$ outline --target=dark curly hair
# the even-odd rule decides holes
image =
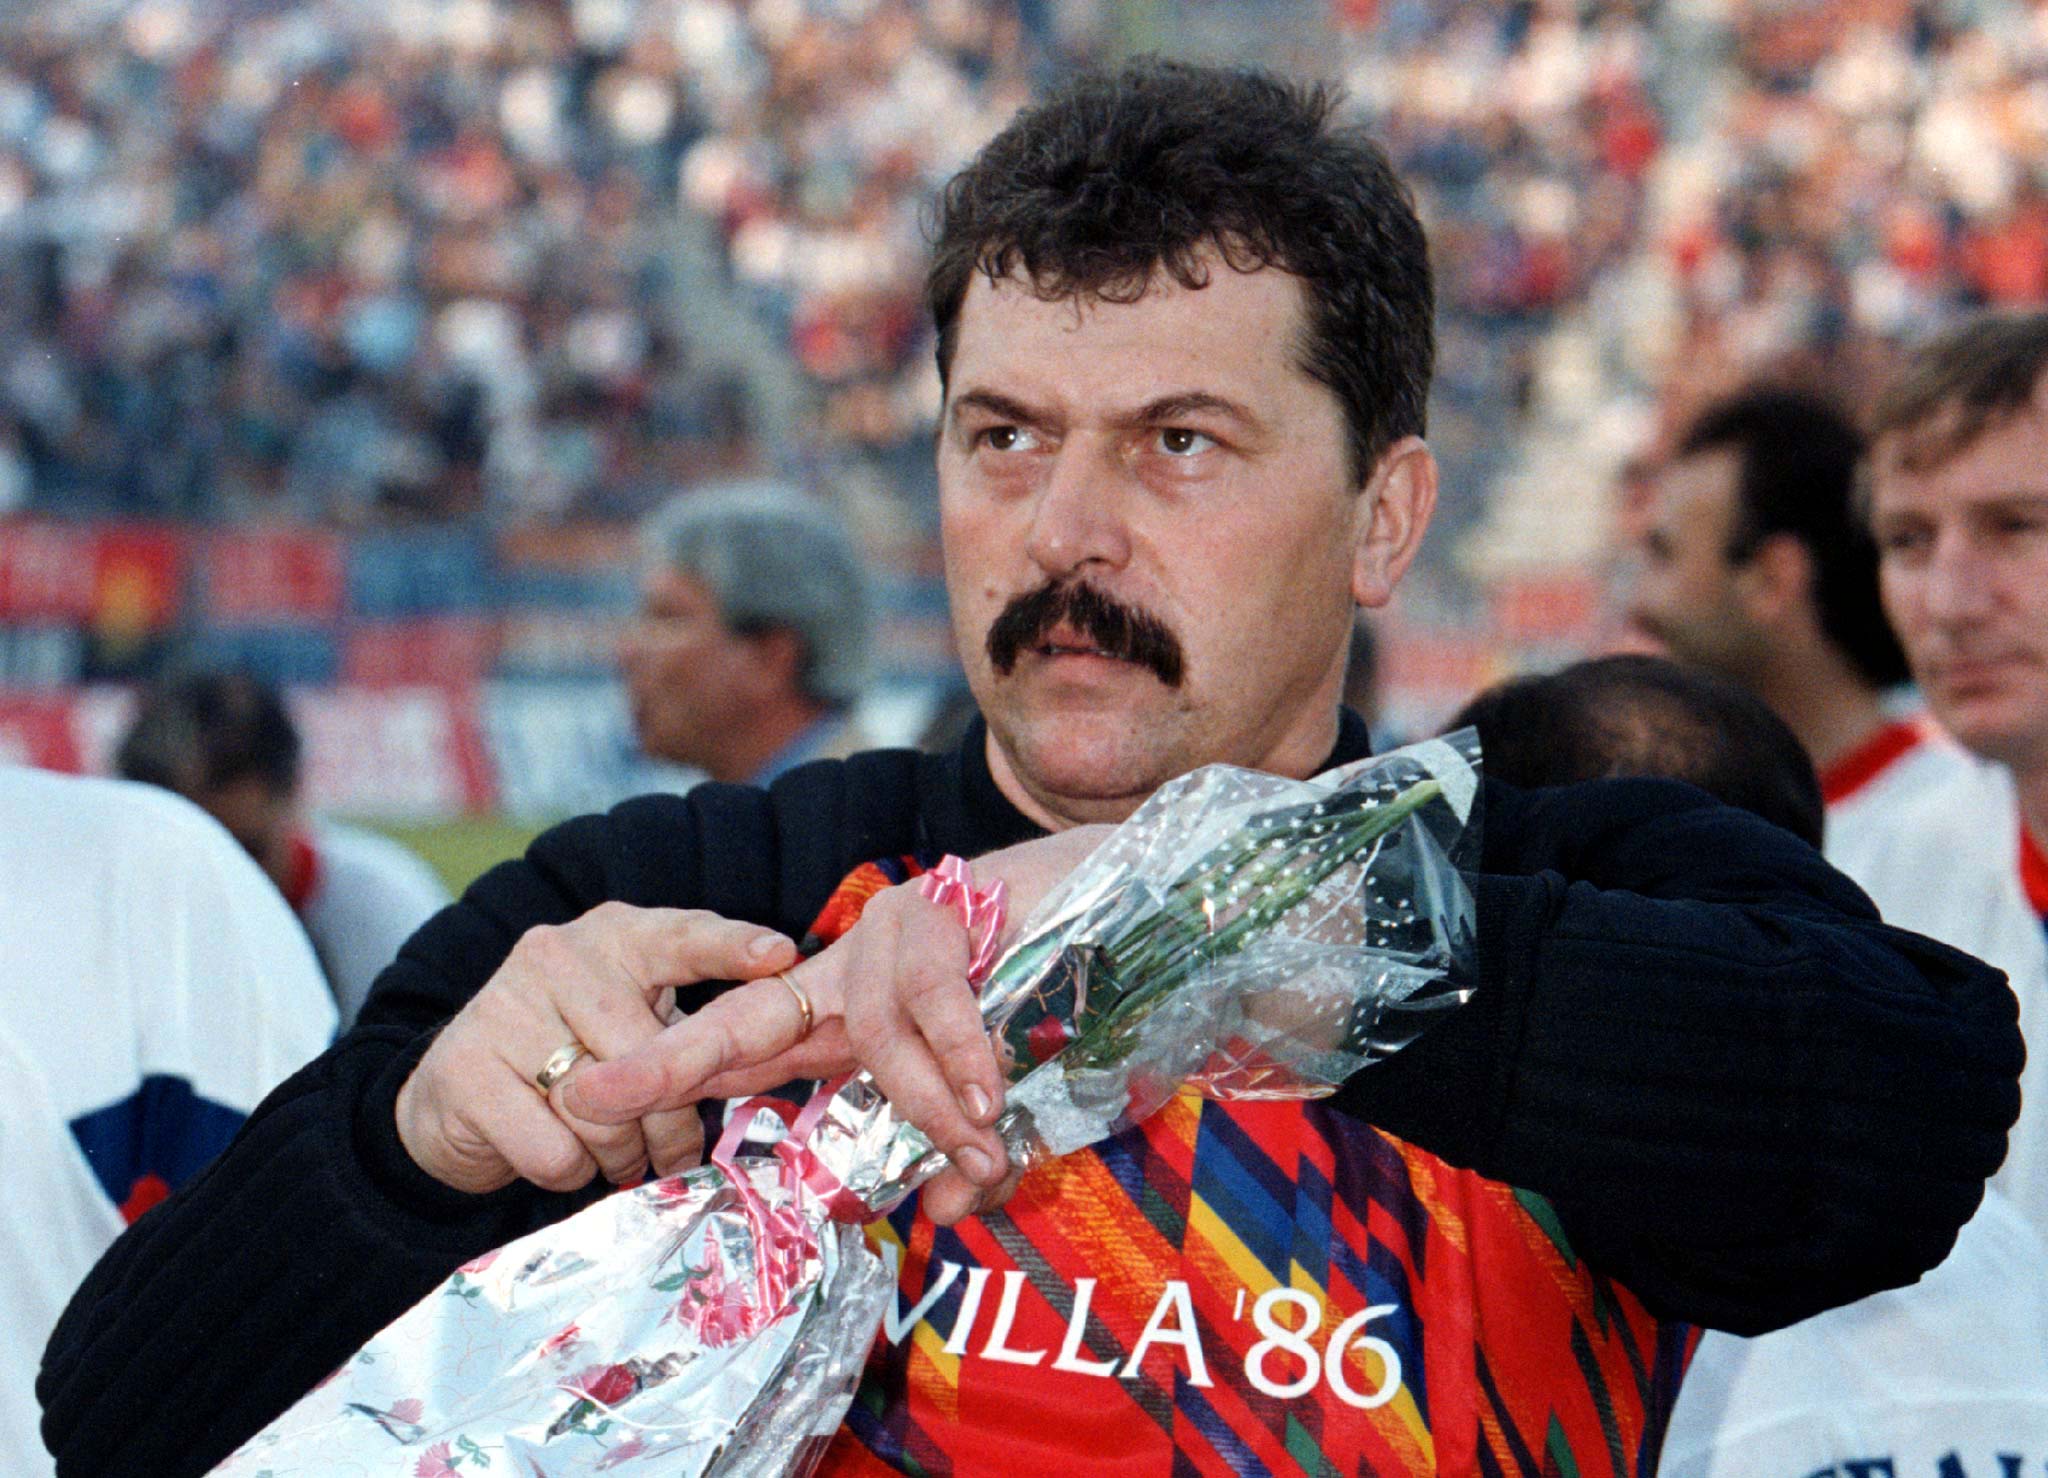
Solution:
[[[1814,572],[1812,600],[1825,635],[1871,685],[1885,688],[1908,679],[1906,658],[1884,614],[1879,596],[1877,548],[1856,501],[1857,477],[1866,444],[1854,420],[1831,402],[1797,390],[1758,386],[1710,406],[1686,429],[1675,452],[1678,459],[1723,450],[1735,452],[1738,463],[1737,508],[1727,558],[1736,564],[1748,560],[1768,537],[1788,533],[1806,550]]]
[[[1426,241],[1409,195],[1380,148],[1359,127],[1334,123],[1338,95],[1322,85],[1296,85],[1250,70],[1201,67],[1153,59],[1134,62],[1116,74],[1087,74],[1018,116],[947,184],[937,202],[926,297],[938,333],[937,359],[943,385],[951,364],[961,306],[976,271],[995,281],[1018,269],[1044,299],[1087,296],[1118,303],[1137,301],[1160,269],[1189,289],[1205,284],[1204,250],[1213,246],[1236,271],[1276,267],[1303,279],[1309,303],[1300,367],[1334,392],[1345,410],[1352,472],[1361,481],[1395,439],[1424,432],[1433,356],[1433,286]]]

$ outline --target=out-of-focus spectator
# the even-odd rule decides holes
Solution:
[[[1883,602],[1935,719],[1986,764],[1964,773],[1927,795],[1901,823],[1913,828],[1914,845],[1893,847],[1864,885],[1891,919],[1972,951],[2008,972],[2030,1046],[2023,1112],[1996,1183],[2048,1238],[2048,943],[2041,926],[2048,918],[2048,480],[2048,312],[1977,315],[1913,352],[1874,412],[1870,517],[1880,551]]]
[[[0,997],[0,1146],[4,1146],[7,1194],[0,1202],[0,1312],[9,1336],[0,1345],[0,1469],[19,1478],[49,1478],[54,1464],[38,1439],[37,1352],[73,1291],[124,1226],[205,1166],[269,1089],[329,1044],[335,1013],[302,931],[251,861],[205,815],[181,800],[141,787],[0,765],[0,949],[9,983]]]
[[[620,660],[641,745],[651,759],[701,769],[713,779],[761,784],[807,760],[842,757],[871,746],[850,713],[869,673],[874,617],[868,578],[849,531],[823,504],[777,484],[742,484],[702,488],[678,495],[652,517],[645,528],[641,613],[620,645]]]
[[[146,692],[115,756],[123,777],[169,789],[196,803],[220,821],[262,867],[300,919],[327,976],[344,1028],[353,1022],[379,973],[419,924],[449,901],[446,890],[426,863],[398,843],[375,833],[304,815],[299,800],[300,740],[280,695],[267,685],[241,674],[196,674],[168,680]]]
[[[1790,391],[1756,388],[1710,406],[1686,429],[1655,483],[1629,612],[1635,625],[1677,658],[1709,668],[1755,692],[1791,727],[1818,769],[1827,806],[1827,852],[1837,866],[1859,878],[1898,842],[1897,812],[1966,762],[1924,722],[1892,715],[1886,693],[1907,678],[1906,661],[1879,605],[1876,549],[1853,503],[1863,438],[1848,417],[1826,400]]]
[[[2007,971],[2030,1052],[2007,1160],[1948,1261],[1914,1288],[1887,1293],[1750,1342],[1706,1336],[1673,1418],[1666,1470],[1686,1478],[1726,1478],[1763,1471],[1816,1472],[1876,1460],[1895,1471],[1974,1470],[2048,1448],[2048,1295],[2043,1295],[2048,1231],[2048,940],[2048,864],[2041,861],[2048,822],[2048,496],[2048,314],[1977,315],[1912,353],[1874,413],[1868,502],[1885,608],[1935,718],[1987,763],[1952,774],[1896,817],[1890,844],[1858,878],[1890,920],[1968,950]]]

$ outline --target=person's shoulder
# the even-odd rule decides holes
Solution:
[[[2018,803],[2011,774],[2005,767],[1957,749],[1945,752],[1941,763],[1908,793],[1900,794],[1884,813],[1884,831],[1890,844],[1874,864],[1878,873],[1901,868],[1917,871],[1918,862],[1941,854],[1944,866],[1954,866],[1966,859],[1996,855],[1996,871],[2010,868],[2010,848],[1986,848],[1988,836],[2017,837]]]
[[[383,885],[410,893],[431,894],[444,902],[448,893],[426,860],[396,839],[362,827],[323,819],[313,822],[309,829],[322,868],[334,875],[373,885]]]
[[[60,845],[117,849],[112,855],[202,853],[241,856],[241,848],[218,822],[195,804],[167,790],[128,780],[64,774],[17,766],[0,766],[0,813],[15,836],[36,838],[39,848]]]

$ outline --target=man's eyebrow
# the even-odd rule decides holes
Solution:
[[[1154,426],[1165,424],[1190,415],[1207,414],[1220,415],[1247,427],[1257,428],[1263,423],[1248,408],[1225,397],[1204,391],[1186,391],[1159,397],[1143,405],[1124,419],[1131,425]]]
[[[1025,425],[1040,425],[1044,418],[1043,413],[1013,398],[992,390],[975,389],[964,391],[953,399],[948,411],[948,419],[956,419],[963,411],[978,410],[1007,421]]]

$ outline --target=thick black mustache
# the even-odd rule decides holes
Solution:
[[[1146,667],[1169,687],[1180,687],[1184,677],[1185,657],[1178,639],[1160,619],[1138,608],[1121,603],[1086,584],[1051,583],[1010,601],[988,630],[985,647],[996,672],[1007,677],[1023,652],[1039,646],[1053,627],[1063,621],[1087,636],[1092,645],[1110,656]]]

